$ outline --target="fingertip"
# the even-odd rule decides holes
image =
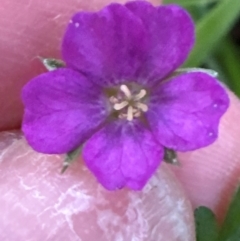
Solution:
[[[0,158],[1,171],[0,176],[0,192],[3,194],[0,199],[0,224],[4,232],[0,232],[0,240],[27,240],[33,237],[37,240],[66,240],[70,241],[79,239],[83,241],[96,240],[102,241],[111,240],[131,240],[152,241],[167,240],[190,241],[194,240],[194,224],[191,206],[175,178],[165,165],[161,167],[142,191],[137,192],[127,189],[111,192],[104,189],[95,179],[80,159],[75,162],[64,174],[60,175],[62,157],[57,155],[46,155],[34,152],[27,144],[19,132],[0,133],[0,149],[3,154]]]
[[[208,147],[200,149],[196,151],[178,154],[181,164],[181,168],[175,167],[172,168],[178,178],[182,184],[187,194],[195,208],[201,205],[207,206],[215,211],[220,220],[222,220],[225,214],[232,195],[239,182],[240,172],[240,125],[238,125],[240,118],[240,101],[234,94],[228,91],[230,102],[229,108],[220,121],[219,136],[216,142]]]
[[[4,103],[0,107],[0,116],[5,117],[0,119],[0,130],[14,129],[20,127],[23,110],[23,107],[20,98],[21,87],[32,78],[37,75],[45,71],[36,58],[38,56],[60,58],[60,50],[61,40],[68,22],[72,15],[78,11],[84,10],[91,11],[95,11],[112,2],[111,0],[54,0],[48,1],[36,0],[32,1],[26,0],[17,1],[1,0],[0,17],[0,51],[1,55],[0,76],[0,86],[1,92],[0,103]],[[128,2],[126,0],[117,0],[114,2],[123,3]],[[153,0],[151,2],[159,5],[161,1]]]

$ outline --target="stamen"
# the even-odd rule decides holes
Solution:
[[[121,112],[118,116],[118,118],[122,119],[126,119],[126,114],[122,113]]]
[[[136,111],[138,112],[134,113],[134,117],[140,117],[141,116],[141,112],[140,111]]]
[[[118,118],[123,119],[127,119],[128,121],[132,121],[133,119],[141,116],[143,112],[147,112],[149,107],[145,104],[140,102],[142,98],[146,96],[148,92],[144,89],[140,89],[138,93],[134,92],[134,94],[132,94],[128,86],[126,85],[121,85],[120,88],[121,93],[118,92],[116,96],[110,96],[109,100],[112,105],[112,108],[116,110],[118,115]]]
[[[122,101],[124,102],[114,104],[113,108],[116,110],[120,110],[127,106],[129,103],[126,101]]]
[[[130,104],[130,106],[128,106],[127,113],[127,119],[128,121],[132,121],[133,119],[133,108]]]
[[[139,110],[135,108],[134,107],[133,112],[134,116],[138,111],[139,113]]]
[[[115,104],[119,102],[117,98],[113,96],[112,95],[109,99],[109,101],[113,104]]]
[[[136,103],[136,107],[137,107],[143,111],[143,112],[147,112],[148,110],[148,106],[146,104],[140,103]]]
[[[131,99],[132,95],[129,89],[126,85],[121,85],[120,88],[121,90],[125,95],[128,99]]]
[[[134,96],[134,100],[136,100],[136,101],[141,99],[145,96],[146,96],[147,93],[146,90],[143,89],[141,90],[140,91],[137,95]]]

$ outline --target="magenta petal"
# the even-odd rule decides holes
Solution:
[[[65,153],[74,149],[80,145],[105,119],[108,113],[105,100],[98,89],[91,84],[86,78],[77,72],[66,68],[42,74],[30,81],[24,88],[22,93],[22,97],[25,107],[25,111],[22,128],[26,138],[31,146],[37,151],[50,154],[55,153]]]
[[[139,76],[139,81],[144,84],[144,83],[153,84],[166,76],[182,64],[186,59],[194,43],[194,25],[188,13],[181,7],[174,5],[155,7],[145,1],[132,1],[126,4],[126,7],[130,9],[135,15],[141,19],[145,27],[148,42],[146,62],[143,63],[141,74]]]
[[[106,188],[110,190],[113,190],[121,188],[125,186],[135,190],[141,190],[147,181],[153,174],[163,158],[163,149],[155,140],[151,132],[140,123],[137,122],[119,121],[110,123],[91,137],[86,143],[83,150],[83,157],[88,167],[95,175],[101,184]]]
[[[118,84],[122,82],[135,79],[136,73],[141,66],[146,53],[146,39],[143,25],[140,19],[136,17],[133,13],[124,6],[119,4],[112,4],[97,12],[79,12],[73,17],[67,29],[62,46],[62,54],[64,59],[69,67],[76,69],[86,75],[100,85]]]
[[[192,150],[209,145],[217,139],[219,122],[220,119],[227,109],[229,105],[229,99],[225,90],[217,80],[204,73],[195,72],[181,75],[161,84],[158,88],[153,91],[151,98],[149,101],[149,110],[146,114],[152,130],[158,140],[163,146],[180,151],[187,151]]]

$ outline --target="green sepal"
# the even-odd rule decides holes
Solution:
[[[60,68],[65,67],[65,63],[61,60],[52,58],[45,58],[38,56],[40,57],[38,57],[48,71],[52,71],[57,69]]]
[[[219,230],[218,224],[217,223],[216,218],[214,214],[211,210],[206,207],[200,206],[202,207],[197,208],[194,213],[195,218],[196,238],[197,241],[217,241]]]
[[[163,3],[166,4],[177,4],[183,6],[187,7],[186,6],[198,5],[202,5],[212,3],[214,3],[222,0],[164,0]]]
[[[180,165],[179,161],[178,161],[176,152],[174,150],[166,148],[164,148],[164,158],[163,160],[167,163],[174,165]]]
[[[220,233],[218,241],[239,241],[240,239],[240,189],[239,186],[232,200],[230,205]]]
[[[205,73],[215,78],[218,76],[218,72],[215,71],[210,69],[200,68],[179,68],[181,69],[177,69],[174,73],[175,75],[178,74],[187,73],[196,72],[200,72]]]
[[[62,166],[61,174],[63,174],[72,163],[77,160],[77,158],[79,155],[81,151],[82,147],[80,147],[72,151],[67,153],[65,157],[65,159],[63,163],[63,168]]]

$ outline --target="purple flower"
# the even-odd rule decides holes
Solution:
[[[22,127],[29,144],[37,151],[50,154],[70,152],[84,143],[82,154],[87,166],[106,189],[113,190],[126,186],[132,189],[141,190],[163,160],[164,147],[178,151],[190,151],[209,145],[217,139],[219,121],[229,105],[228,97],[223,87],[218,83],[216,79],[206,73],[194,71],[178,75],[172,74],[186,59],[194,43],[194,27],[191,19],[184,9],[174,5],[155,7],[144,1],[133,1],[124,5],[116,4],[109,5],[98,12],[81,12],[76,14],[70,22],[63,40],[62,55],[67,66],[38,76],[30,81],[23,89],[22,97],[25,107],[25,113]]]

